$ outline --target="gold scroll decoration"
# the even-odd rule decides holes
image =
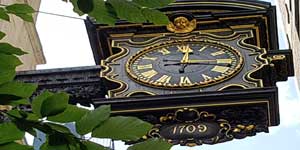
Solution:
[[[175,18],[173,22],[170,22],[167,26],[168,31],[169,31],[176,33],[187,33],[191,32],[196,28],[197,24],[196,19],[194,19],[190,21],[185,17],[180,16],[180,17]]]

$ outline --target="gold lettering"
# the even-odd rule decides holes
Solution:
[[[179,126],[180,134],[182,134],[184,130],[185,126],[186,125],[181,125],[183,126]]]
[[[189,133],[194,133],[196,129],[197,128],[193,125],[190,125],[186,126],[186,131]]]
[[[213,56],[216,56],[220,55],[225,54],[225,52],[221,50],[222,51],[218,51],[210,54]]]
[[[157,82],[165,83],[169,83],[170,79],[171,81],[171,76],[164,75],[158,79]]]
[[[191,49],[189,45],[183,45],[181,46],[177,46],[179,52],[180,51],[184,53],[190,53],[194,51]]]
[[[203,47],[199,50],[201,52],[205,50],[208,46],[207,45]]]
[[[170,54],[171,52],[165,48],[163,48],[159,50],[157,51],[161,53],[164,55]]]
[[[226,64],[231,64],[232,63],[232,59],[217,59],[217,63],[219,64],[228,63]]]
[[[189,78],[187,77],[180,77],[180,83],[179,84],[181,85],[192,84]]]
[[[176,134],[177,128],[177,127],[176,125],[173,129],[173,134]]]
[[[148,64],[146,65],[137,65],[137,69],[139,70],[146,69],[152,69],[152,64]]]
[[[229,68],[230,67],[221,66],[216,66],[211,70],[216,72],[225,73]]]
[[[207,130],[207,126],[203,124],[199,124],[201,125],[197,125],[199,126],[197,127],[199,132],[202,133],[206,132]]]
[[[151,70],[141,73],[143,76],[147,78],[151,78],[157,74],[159,74],[154,70]]]
[[[141,59],[147,60],[151,60],[155,61],[157,58],[158,57],[153,57],[145,56]]]
[[[206,81],[207,81],[212,79],[213,78],[204,74],[202,74],[203,79]]]

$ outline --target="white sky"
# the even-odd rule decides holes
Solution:
[[[89,66],[95,64],[83,20],[73,19],[39,13],[37,23],[37,28],[42,44],[44,53],[48,64],[38,66],[38,69],[57,68],[84,66]],[[181,147],[176,146],[171,149],[174,150],[225,150],[223,149],[232,150],[251,150],[255,149],[258,150],[262,149],[267,150],[281,150],[285,149],[292,150],[298,150],[300,146],[299,142],[300,140],[300,102],[299,95],[296,89],[294,78],[290,78],[288,82],[284,82],[278,83],[279,89],[280,110],[281,118],[281,126],[271,128],[270,133],[268,134],[261,133],[254,137],[250,137],[242,140],[234,140],[231,142],[224,143],[211,146],[207,145],[193,148]],[[70,16],[78,17],[72,10],[72,6],[59,0],[42,0],[40,11],[48,12]],[[120,144],[116,144],[116,150],[125,150],[124,146]],[[286,49],[285,42],[281,42],[281,48]],[[279,24],[279,29],[282,33],[283,29]]]

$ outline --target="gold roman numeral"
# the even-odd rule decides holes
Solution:
[[[231,64],[232,63],[232,59],[217,59],[217,63],[220,64],[225,64],[223,63],[227,64]]]
[[[225,73],[229,68],[230,67],[220,66],[216,66],[210,71],[220,72],[221,73]]]
[[[208,46],[207,45],[203,47],[198,51],[200,52],[204,51]]]
[[[192,84],[189,78],[187,77],[180,77],[180,81],[179,85],[183,85]]]
[[[194,51],[189,47],[191,46],[188,45],[184,45],[180,46],[177,46],[179,52],[180,51],[184,53],[188,53],[186,52],[190,53]]]
[[[157,51],[161,53],[164,55],[170,54],[171,52],[165,48],[163,48],[159,50]]]
[[[145,56],[141,59],[147,60],[151,60],[155,61],[157,58],[158,57],[153,57]]]
[[[142,73],[141,73],[144,77],[149,78],[149,79],[153,77],[157,74],[159,73],[154,70],[150,70]]]
[[[157,82],[165,83],[169,83],[171,79],[171,76],[165,75],[164,75],[158,79]]]
[[[213,78],[204,74],[202,74],[202,78],[203,77],[205,81],[211,80]]]
[[[225,52],[221,50],[222,51],[218,51],[210,54],[213,56],[216,56],[220,55],[225,54]]]
[[[137,69],[139,70],[146,69],[152,69],[152,64],[148,64],[146,65],[137,65]]]

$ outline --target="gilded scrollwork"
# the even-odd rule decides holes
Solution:
[[[176,18],[175,18],[173,22],[171,22],[167,25],[167,29],[172,32],[177,33],[187,33],[191,32],[196,28],[197,24],[196,19],[194,19],[190,21],[185,17],[181,16]]]
[[[205,144],[215,144],[246,137],[255,134],[256,126],[253,124],[233,124],[229,121],[225,119],[219,118],[214,114],[204,111],[199,111],[198,109],[190,108],[184,108],[176,110],[174,113],[169,113],[165,115],[160,117],[160,123],[156,124],[147,134],[147,138],[163,138],[170,143],[175,145],[178,144],[186,146],[195,146]],[[182,119],[186,117],[190,119]]]

